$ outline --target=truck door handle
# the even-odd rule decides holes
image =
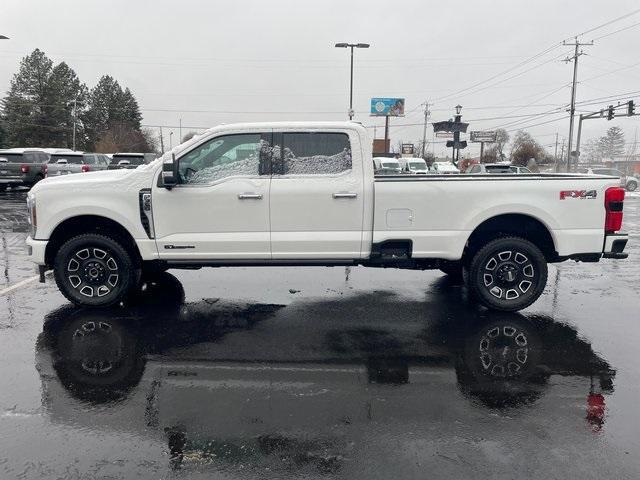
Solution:
[[[242,193],[238,194],[238,199],[242,200],[247,199],[262,199],[262,194],[252,193]]]
[[[333,197],[334,199],[347,198],[355,198],[357,197],[357,193],[347,192],[339,192],[337,193],[333,193]]]

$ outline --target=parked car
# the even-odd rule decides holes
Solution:
[[[157,158],[156,154],[152,153],[114,153],[108,167],[109,170],[120,169],[134,169],[141,165],[149,163]]]
[[[496,164],[475,164],[468,167],[465,173],[470,174],[509,174],[513,173],[518,174],[528,174],[532,173],[529,169],[525,167],[506,164],[494,163]]]
[[[97,153],[69,152],[67,153],[58,153],[52,154],[49,162],[46,167],[46,177],[53,177],[61,175],[93,171],[106,170],[110,164],[110,160],[106,155]]]
[[[49,160],[49,154],[44,149],[28,148],[14,148],[12,149],[0,150],[0,191],[4,190],[9,187],[24,186],[31,187],[45,177],[46,171],[46,165]]]
[[[397,175],[402,173],[402,169],[400,163],[397,159],[393,158],[381,157],[373,157],[374,171],[375,175]]]
[[[401,168],[404,173],[413,174],[411,175],[428,174],[428,167],[424,159],[418,158],[400,158],[399,161]]]
[[[429,170],[429,173],[436,174],[455,174],[460,173],[459,169],[451,162],[433,162]]]
[[[601,258],[624,259],[628,234],[621,233],[624,191],[612,177],[557,174],[514,175],[512,181],[495,181],[491,176],[445,175],[415,175],[375,176],[366,128],[351,122],[267,122],[223,125],[185,143],[152,164],[128,171],[107,171],[45,179],[33,188],[27,198],[31,230],[27,242],[32,260],[42,274],[51,267],[59,289],[71,302],[92,307],[117,304],[137,289],[141,271],[157,269],[260,265],[351,265],[415,269],[435,269],[454,264],[466,269],[469,290],[485,307],[512,312],[529,306],[543,293],[547,280],[547,264],[571,259],[596,262]]]
[[[587,168],[582,168],[578,169],[578,173],[584,173],[592,175],[608,175],[618,177],[620,177],[620,185],[628,191],[635,191],[638,186],[638,178],[633,176],[628,175],[617,169],[603,166],[595,166]]]

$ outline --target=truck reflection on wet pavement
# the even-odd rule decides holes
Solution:
[[[484,448],[480,439],[456,446],[457,438],[475,418],[504,423],[497,415],[514,416],[548,405],[539,405],[550,392],[555,413],[571,411],[573,419],[556,414],[553,422],[565,422],[569,441],[585,442],[576,417],[597,432],[604,423],[607,397],[613,390],[614,369],[569,327],[542,316],[531,317],[514,313],[487,316],[462,305],[451,311],[409,305],[392,295],[364,294],[348,299],[310,301],[302,305],[245,304],[211,300],[185,304],[181,283],[170,274],[162,274],[133,305],[125,309],[94,311],[66,305],[48,314],[36,347],[37,363],[43,385],[43,406],[53,421],[94,429],[124,430],[133,435],[163,437],[171,467],[235,471],[304,474],[349,472],[391,441],[394,449],[437,448],[446,457],[464,449],[468,462]],[[414,330],[392,331],[381,328],[351,328],[348,313],[356,309],[375,324],[401,310],[422,311]],[[270,336],[267,324],[290,321],[311,325],[307,336],[297,339],[297,346]],[[221,340],[242,331],[247,337],[240,352]],[[541,438],[519,438],[521,444],[539,445]],[[448,280],[444,278],[435,287],[446,296]],[[563,387],[553,386],[555,376],[567,377]],[[456,389],[463,394],[459,400],[452,392]],[[445,305],[456,305],[453,297]]]

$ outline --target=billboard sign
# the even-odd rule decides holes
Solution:
[[[405,98],[372,98],[371,103],[370,114],[373,116],[404,116]]]
[[[412,156],[414,153],[414,144],[408,143],[404,143],[403,142],[401,151],[402,155],[407,155]]]
[[[497,135],[496,131],[470,131],[470,138],[471,142],[484,142],[491,143],[496,142]]]

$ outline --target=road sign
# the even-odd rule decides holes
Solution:
[[[447,149],[452,147],[456,149],[465,149],[467,146],[467,141],[462,141],[456,142],[452,140],[453,141],[447,141],[446,145]]]
[[[456,122],[449,120],[450,121],[436,122],[432,123],[435,133],[444,131],[447,132],[461,132],[466,133],[469,124],[461,122]]]
[[[470,131],[470,142],[482,142],[491,143],[496,142],[497,135],[497,131]]]
[[[435,135],[438,138],[453,138],[453,133],[451,132],[446,132],[442,131],[444,132],[436,132]]]
[[[403,143],[402,146],[402,154],[405,155],[413,155],[414,153],[414,144],[408,143]]]
[[[405,98],[371,98],[371,105],[370,114],[373,116],[404,116]]]

